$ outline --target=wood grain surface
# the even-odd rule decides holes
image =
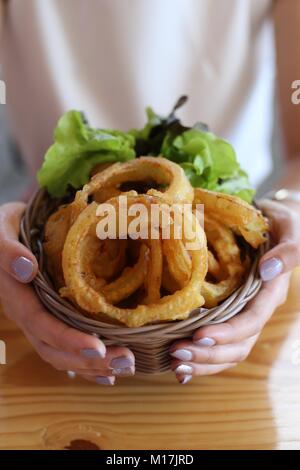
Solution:
[[[155,377],[136,377],[132,379],[120,379],[117,386],[111,388],[90,384],[78,379],[69,379],[65,373],[57,372],[39,358],[20,331],[0,314],[0,338],[7,343],[7,365],[0,365],[0,449],[31,449],[98,448],[107,450],[140,449],[300,449],[300,269],[293,274],[288,302],[276,312],[247,361],[234,369],[216,376],[195,378],[187,386],[180,386],[171,374]]]

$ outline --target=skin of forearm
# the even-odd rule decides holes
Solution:
[[[292,95],[295,90],[292,87],[293,82],[300,79],[300,30],[299,26],[300,22],[300,1],[296,0],[274,0],[274,25],[277,65],[276,83],[283,142],[287,164],[289,160],[300,160],[300,135],[299,131],[300,125],[300,104],[295,104],[292,99]],[[288,176],[291,176],[293,181],[295,180],[291,172]],[[287,173],[289,172],[289,168],[287,168]]]
[[[293,93],[292,84],[294,81],[300,79],[300,31],[299,27],[300,17],[300,1],[296,0],[274,0],[273,4],[274,22],[277,64],[277,71],[276,84],[280,115],[284,153],[284,159],[283,174],[277,182],[274,189],[285,188],[300,191],[300,135],[299,131],[300,125],[300,105],[293,103],[291,98]],[[298,211],[300,216],[300,203],[286,201],[287,205],[291,206]]]
[[[299,158],[287,159],[285,161],[285,168],[283,174],[277,182],[274,184],[274,190],[283,188],[291,190],[295,190],[300,192],[300,153]],[[300,218],[300,203],[295,201],[286,200],[282,202],[286,205],[299,213]]]
[[[300,191],[300,154],[299,158],[287,159],[285,161],[285,169],[283,170],[283,174],[280,178],[276,183],[274,189],[286,188],[288,189]]]

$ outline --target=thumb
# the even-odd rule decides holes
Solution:
[[[296,267],[300,265],[300,253],[299,244],[292,240],[285,240],[287,241],[282,241],[277,245],[266,253],[261,259],[259,265],[261,278],[265,281],[269,281],[281,274],[289,272]]]
[[[38,270],[38,264],[36,259],[32,253],[21,243],[19,241],[19,233],[21,217],[25,209],[25,204],[17,202],[5,204],[0,207],[0,268],[7,272],[20,282],[27,283],[31,281],[35,276]]]
[[[260,261],[260,273],[263,280],[268,281],[285,272],[289,272],[295,267],[300,265],[300,247],[298,221],[298,216],[292,209],[282,204],[271,201],[261,201],[260,206],[271,222],[272,231],[272,235],[277,244],[264,255]]]

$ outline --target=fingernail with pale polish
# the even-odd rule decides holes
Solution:
[[[184,364],[182,364],[178,366],[174,371],[176,375],[191,375],[193,371],[193,368],[191,366]]]
[[[113,374],[111,375],[122,376],[129,376],[134,375],[135,370],[134,367],[127,367],[129,368],[116,369],[112,369],[111,373]]]
[[[206,337],[196,340],[194,340],[194,343],[200,346],[211,347],[215,345],[216,343],[216,342],[213,338]]]
[[[73,371],[69,370],[68,372],[67,370],[67,374],[70,379],[75,379],[76,377],[76,373]]]
[[[185,375],[181,381],[180,380],[180,384],[184,385],[185,384],[189,382],[192,378],[192,375]]]
[[[84,348],[83,350],[82,348],[80,352],[81,356],[82,356],[88,359],[103,359],[105,358],[105,354],[100,350],[92,348]]]
[[[97,384],[104,385],[113,386],[114,384],[114,379],[111,377],[101,376],[97,376],[96,379]]]
[[[173,357],[183,361],[188,361],[192,360],[193,356],[192,352],[188,350],[184,349],[179,349],[177,350],[172,352],[169,354]]]
[[[31,279],[34,269],[33,263],[28,259],[22,256],[18,258],[17,258],[12,262],[11,266],[12,272],[19,281],[23,282],[27,282]]]
[[[260,267],[260,275],[262,280],[265,281],[269,281],[277,277],[282,272],[283,268],[283,264],[281,260],[277,258],[270,258],[262,263]]]
[[[112,360],[110,364],[110,368],[113,369],[122,369],[129,368],[134,366],[132,359],[124,356],[125,357],[118,357]]]

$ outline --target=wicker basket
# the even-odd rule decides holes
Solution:
[[[44,190],[39,190],[28,205],[21,226],[21,240],[37,257],[39,264],[39,272],[33,282],[34,287],[41,301],[53,315],[71,326],[83,331],[99,336],[108,345],[121,345],[130,347],[136,358],[136,371],[145,374],[153,374],[162,373],[170,370],[170,357],[168,351],[170,344],[175,340],[191,337],[197,328],[205,325],[225,322],[242,310],[245,306],[258,292],[261,286],[261,280],[258,274],[258,261],[260,257],[268,248],[268,242],[259,248],[248,276],[244,284],[226,300],[218,306],[211,309],[199,308],[192,311],[188,319],[182,321],[161,323],[137,328],[129,328],[102,322],[85,317],[69,302],[61,298],[54,289],[51,281],[45,272],[42,246],[43,230],[47,218],[62,201],[52,201]]]

